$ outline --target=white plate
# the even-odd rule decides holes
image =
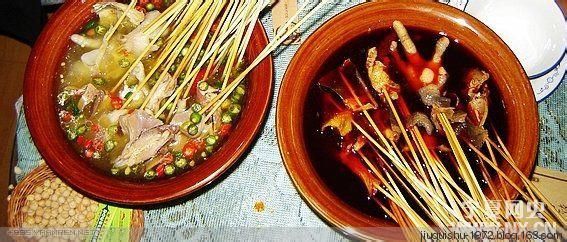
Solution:
[[[557,4],[552,0],[470,0],[441,0],[445,3],[462,10],[470,14],[484,23],[496,32],[510,47],[520,61],[531,81],[537,101],[541,101],[550,95],[560,85],[565,74],[567,63],[565,56],[567,44],[567,26],[562,12]]]

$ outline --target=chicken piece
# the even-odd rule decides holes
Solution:
[[[142,132],[138,138],[134,140],[130,140],[126,145],[120,156],[118,156],[114,162],[114,167],[119,168],[133,166],[149,160],[158,154],[159,151],[170,141],[179,130],[178,126],[172,125],[162,125]]]
[[[376,192],[376,188],[380,185],[379,181],[369,169],[365,167],[362,160],[358,157],[356,153],[363,154],[362,148],[366,143],[365,139],[361,137],[358,137],[354,139],[346,139],[343,147],[339,153],[339,158],[342,163],[354,174],[358,177],[365,187],[369,196],[373,196]]]
[[[488,90],[483,88],[483,91],[475,94],[467,104],[467,112],[471,123],[476,126],[483,126],[487,119],[488,115],[488,105],[489,107],[488,98]]]
[[[403,24],[399,21],[393,21],[393,27],[400,40],[406,54],[407,61],[404,61],[399,55],[397,48],[397,44],[394,40],[391,44],[390,52],[396,65],[409,82],[411,88],[416,91],[427,85],[434,84],[441,88],[442,88],[448,78],[447,71],[442,66],[442,56],[447,49],[450,43],[449,39],[444,36],[437,41],[434,53],[431,60],[426,60],[420,56],[416,47]],[[434,80],[436,76],[438,80]]]
[[[82,35],[76,34],[74,34],[70,36],[71,41],[80,46],[83,48],[86,48],[97,49],[102,45],[102,41],[99,39],[90,38]]]
[[[374,48],[369,49],[366,62],[366,66],[368,73],[369,78],[372,86],[378,93],[382,93],[386,90],[392,99],[397,99],[399,89],[399,85],[392,81],[386,71],[386,66],[381,62],[377,60],[377,50],[374,46]]]
[[[89,67],[93,67],[97,66],[98,63],[97,62],[101,53],[101,51],[100,49],[96,49],[91,51],[90,51],[83,54],[80,59],[85,65]]]
[[[330,119],[331,120],[326,121],[322,127],[322,129],[327,129],[325,128],[331,127],[337,130],[338,131],[340,136],[345,136],[351,132],[352,130],[352,123],[353,119],[352,114],[350,111],[344,111],[346,112],[339,113]]]
[[[104,94],[105,95],[103,91],[97,89],[94,85],[90,83],[86,85],[81,89],[82,95],[77,105],[78,108],[84,112],[88,112],[89,114],[93,114],[97,110],[99,102],[104,98]],[[89,104],[91,106],[88,110],[86,109]]]
[[[164,123],[160,120],[155,118],[143,111],[135,110],[133,113],[119,117],[119,123],[124,133],[128,135],[130,142],[135,140],[139,137],[141,133],[159,126]]]
[[[469,98],[473,98],[483,87],[486,82],[490,77],[490,75],[486,72],[475,68],[471,70],[466,74],[465,78],[466,84],[467,82],[466,94]]]
[[[144,13],[141,12],[133,8],[132,9],[128,9],[129,6],[126,4],[115,2],[100,2],[102,3],[97,3],[93,5],[93,11],[98,14],[99,14],[99,17],[111,17],[107,14],[112,13],[107,11],[107,9],[111,8],[122,12],[126,15],[126,17],[131,23],[135,25],[139,25],[144,19]]]
[[[165,76],[162,81],[157,87],[154,92],[149,98],[149,100],[145,110],[151,113],[152,114],[158,111],[160,107],[161,101],[171,96],[175,90],[176,86],[176,80],[168,73],[166,73]]]
[[[152,11],[147,13],[145,18],[136,28],[126,35],[120,40],[124,43],[124,47],[128,52],[132,53],[136,56],[141,55],[144,51],[150,44],[151,40],[159,37],[157,32],[146,34],[143,30],[154,20],[161,14],[157,11]],[[150,52],[156,51],[160,48],[155,45],[150,48]]]

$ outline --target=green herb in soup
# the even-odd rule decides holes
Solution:
[[[184,2],[158,1],[149,3],[140,1],[136,6],[114,2],[96,3],[93,9],[97,16],[70,38],[73,43],[61,65],[59,93],[56,98],[60,123],[69,141],[80,155],[93,165],[113,176],[137,180],[151,180],[175,175],[189,170],[213,155],[229,134],[240,116],[247,92],[246,82],[241,79],[237,82],[233,81],[242,73],[245,61],[241,44],[246,36],[241,33],[240,38],[232,40],[233,46],[222,49],[212,43],[219,38],[219,28],[226,28],[220,20],[225,10],[216,8],[216,18],[191,23],[190,5]],[[201,60],[205,51],[214,52],[213,57],[205,61]]]

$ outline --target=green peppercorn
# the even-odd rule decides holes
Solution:
[[[148,81],[149,82],[147,82],[149,86],[153,87],[155,85],[157,81],[155,78],[151,77]]]
[[[156,176],[156,172],[153,170],[147,170],[144,174],[144,178],[148,179],[149,180],[154,179]]]
[[[95,85],[99,85],[100,86],[105,84],[106,82],[106,80],[100,77],[96,77],[92,79],[92,80]]]
[[[111,170],[111,174],[113,175],[117,175],[118,174],[120,170],[116,168],[112,168]]]
[[[217,140],[213,137],[215,136],[209,136],[205,139],[205,143],[210,146],[215,145]]]
[[[126,68],[130,66],[131,64],[129,60],[127,59],[120,59],[119,62],[119,66],[123,68]]]
[[[225,112],[221,117],[222,124],[223,123],[228,124],[232,122],[232,116],[227,112]]]
[[[197,112],[193,112],[190,116],[190,121],[195,124],[201,123],[200,122],[202,118],[202,115]]]
[[[202,105],[198,103],[194,103],[191,107],[191,108],[194,112],[198,112],[201,111],[202,107]]]
[[[77,132],[78,135],[82,135],[83,134],[87,131],[87,127],[86,125],[82,125],[78,127],[76,132]]]
[[[181,54],[181,56],[186,56],[189,52],[189,48],[190,47],[186,46],[182,49]]]
[[[99,25],[95,27],[95,33],[99,35],[104,35],[107,31],[108,30],[105,26],[101,25]]]
[[[198,125],[192,124],[188,126],[187,131],[190,135],[196,135],[199,131],[199,130],[197,126]]]
[[[173,163],[177,166],[177,167],[181,169],[185,168],[187,164],[187,160],[184,158],[180,158],[178,159]]]
[[[198,85],[199,90],[204,91],[206,91],[207,90],[209,86],[207,82],[205,81],[201,81]]]
[[[113,150],[115,147],[117,143],[117,142],[113,140],[109,140],[105,142],[105,151],[109,152]]]
[[[71,130],[67,130],[67,138],[70,140],[75,140],[77,137],[77,135],[75,131]]]
[[[124,175],[128,176],[129,175],[131,174],[131,167],[126,167],[124,171]]]
[[[245,89],[243,85],[239,85],[235,90],[236,93],[240,95],[244,95],[245,93]]]
[[[175,166],[174,166],[170,164],[169,164],[165,166],[164,170],[166,175],[172,175],[175,171]]]
[[[225,99],[221,104],[221,109],[223,110],[227,110],[230,106],[232,103],[229,99]]]
[[[92,156],[93,159],[100,159],[101,157],[101,155],[99,151],[95,151]]]
[[[237,115],[239,114],[241,110],[241,106],[238,104],[234,104],[230,105],[230,106],[228,110],[232,115]]]
[[[168,111],[172,109],[173,107],[173,103],[170,102],[166,107],[167,112]]]
[[[162,38],[161,37],[157,39],[155,43],[155,45],[158,45],[156,46],[161,47],[164,43]]]

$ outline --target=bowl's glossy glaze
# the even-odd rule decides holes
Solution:
[[[24,88],[24,107],[27,121],[34,143],[49,166],[66,182],[79,191],[93,198],[113,203],[138,206],[166,202],[189,194],[212,182],[236,162],[252,142],[262,125],[272,93],[273,79],[273,64],[270,56],[257,66],[249,76],[249,89],[239,122],[220,149],[204,163],[189,171],[172,178],[143,183],[129,182],[105,175],[90,165],[80,157],[67,141],[56,116],[55,99],[59,80],[57,76],[61,61],[67,51],[70,44],[69,36],[77,31],[94,15],[91,10],[95,0],[89,0],[84,3],[79,0],[69,0],[52,17],[34,46],[27,65]],[[259,22],[254,30],[246,55],[249,60],[253,60],[269,42],[262,26]]]
[[[401,239],[392,235],[397,234],[376,227],[396,226],[392,222],[369,216],[360,212],[339,199],[324,183],[315,170],[308,155],[304,138],[303,121],[303,112],[308,91],[322,64],[338,49],[351,40],[364,33],[377,29],[389,28],[394,20],[400,20],[408,27],[418,27],[446,33],[472,52],[489,70],[502,97],[507,113],[509,132],[507,139],[507,145],[521,170],[528,175],[532,172],[536,158],[538,143],[538,114],[532,89],[527,77],[518,60],[502,40],[492,31],[480,22],[465,13],[443,4],[419,1],[393,1],[381,3],[368,3],[357,6],[346,11],[328,21],[306,40],[295,55],[288,68],[279,93],[277,111],[277,132],[281,153],[287,170],[295,186],[306,202],[325,220],[345,233],[356,237],[368,239],[377,238]],[[519,185],[520,181],[517,175],[512,175],[513,180]],[[507,167],[504,171],[508,174],[514,173]],[[516,193],[508,186],[509,192]]]

